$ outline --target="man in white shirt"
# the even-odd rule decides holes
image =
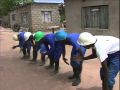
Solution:
[[[111,36],[94,36],[91,34],[87,32],[82,32],[84,33],[81,33],[77,42],[78,42],[78,44],[83,46],[88,49],[91,48],[92,48],[92,54],[86,57],[84,57],[84,60],[92,59],[98,57],[100,59],[102,67],[100,71],[101,78],[102,82],[102,90],[113,90],[113,87],[115,83],[115,78],[117,75],[120,69],[119,59],[120,55],[119,40],[118,38]]]

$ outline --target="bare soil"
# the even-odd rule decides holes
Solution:
[[[60,63],[60,70],[58,74],[56,75],[53,74],[53,70],[46,70],[45,67],[48,63],[49,60],[47,60],[47,62],[45,66],[41,66],[38,64],[30,64],[29,61],[21,60],[20,58],[22,57],[22,53],[19,53],[19,48],[12,50],[11,46],[18,44],[18,42],[12,40],[12,35],[16,33],[14,32],[13,32],[9,29],[7,29],[0,27],[0,90],[102,90],[101,87],[101,82],[99,72],[101,65],[100,66],[100,62],[98,59],[88,60],[90,61],[85,61],[83,65],[83,69],[82,76],[81,75],[82,80],[80,84],[77,86],[71,86],[72,80],[68,80],[68,76],[72,75],[72,69],[70,65],[66,65],[62,60],[61,58]],[[119,90],[119,75],[117,75],[116,80],[115,87],[114,85],[114,90]],[[70,57],[71,46],[67,46],[67,56],[65,56],[69,59]],[[38,61],[40,61],[40,55],[39,53]],[[90,54],[90,50],[89,49],[87,55]]]

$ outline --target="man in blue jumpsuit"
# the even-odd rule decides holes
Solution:
[[[69,45],[73,46],[71,53],[71,59],[70,57],[71,61],[71,65],[73,69],[73,74],[74,72],[73,76],[69,77],[69,79],[75,79],[75,81],[73,81],[72,85],[75,86],[76,86],[80,83],[81,79],[80,81],[80,76],[82,69],[82,63],[84,63],[80,61],[85,53],[86,49],[83,47],[77,44],[77,39],[79,38],[79,34],[76,33],[68,34],[63,30],[61,30],[55,33],[56,48],[55,49],[56,54],[55,52],[54,56],[55,62],[56,65],[56,61],[57,63],[58,61],[57,66],[59,66],[59,60],[62,53],[64,54],[63,57],[64,60],[66,60],[65,57],[65,45]]]
[[[45,35],[43,32],[39,31],[37,32],[36,32],[34,37],[35,39],[35,50],[33,56],[33,60],[36,60],[37,56],[37,52],[40,48],[40,45],[43,44],[44,44],[47,52],[46,54],[47,54],[50,60],[50,65],[46,68],[49,69],[54,68],[54,55],[55,45],[54,38],[54,34],[49,34]]]
[[[36,63],[37,59],[36,61],[37,57],[37,53],[39,49],[41,56],[41,61],[40,66],[43,66],[45,63],[45,57],[47,54],[47,49],[45,45],[43,43],[38,45],[38,47],[36,47],[34,35],[35,35],[35,33],[31,35],[28,40],[31,41],[33,48],[33,59],[31,61],[35,63]],[[36,53],[35,51],[36,48]]]
[[[30,32],[19,32],[17,36],[18,38],[19,44],[12,47],[14,49],[18,47],[20,47],[20,49],[23,53],[23,57],[20,59],[25,59],[30,58],[30,54],[31,46],[32,45],[30,41],[28,41],[29,38],[31,34]]]

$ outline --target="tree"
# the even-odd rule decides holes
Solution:
[[[17,6],[19,6],[19,5],[31,2],[33,2],[33,0],[4,0],[0,1],[0,16],[2,16],[6,15],[13,9]]]
[[[59,5],[59,9],[60,21],[62,24],[65,20],[65,7],[63,3],[62,3]]]

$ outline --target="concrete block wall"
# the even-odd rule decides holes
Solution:
[[[39,30],[46,31],[48,31],[45,29],[49,26],[56,25],[60,25],[60,20],[59,20],[60,18],[58,8],[58,4],[46,3],[33,4],[35,3],[31,4],[30,4],[19,7],[12,11],[11,10],[10,17],[10,23],[12,28],[13,26],[13,25],[17,23],[18,24],[22,27],[29,28],[30,30],[30,31],[34,32]],[[42,22],[42,18],[41,11],[52,11],[52,21],[53,22],[45,23]],[[28,13],[28,17],[27,17],[28,19],[27,24],[23,24],[21,21],[21,14],[24,13],[26,13],[24,12]],[[12,15],[15,14],[16,14],[16,20],[14,21],[12,21]]]
[[[65,6],[66,14],[66,18],[67,24],[66,22],[67,26],[66,24],[67,28],[67,31],[72,32],[83,32],[87,31],[93,33],[93,34],[110,35],[114,36],[119,37],[119,24],[120,26],[119,19],[119,0],[84,0],[84,3],[83,0],[65,0],[66,8]],[[81,20],[81,9],[82,7],[93,6],[98,6],[101,5],[108,5],[109,9],[109,28],[106,30],[101,30],[103,29],[98,30],[94,30],[88,29],[87,30],[82,28],[81,23],[82,23]]]
[[[60,24],[59,15],[58,8],[58,4],[33,4],[31,7],[32,21],[32,30],[34,31],[43,30],[41,31],[46,31],[46,29],[48,26],[55,25],[59,25]],[[51,11],[52,13],[52,22],[47,22],[49,23],[42,22],[42,15],[41,11]]]

